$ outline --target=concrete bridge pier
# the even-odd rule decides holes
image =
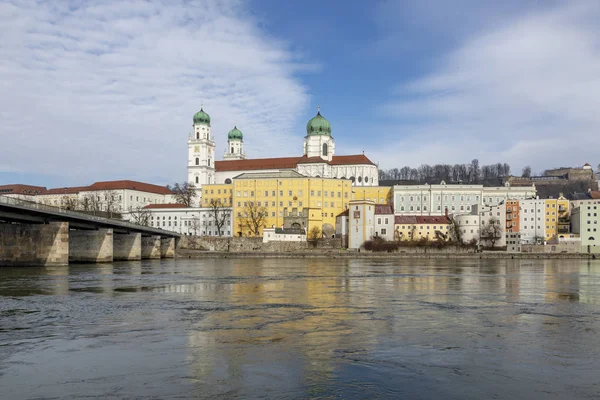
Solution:
[[[113,260],[123,260],[127,261],[132,260],[141,260],[142,256],[142,240],[141,233],[131,233],[125,234],[115,233],[113,236]]]
[[[145,236],[141,238],[141,255],[142,259],[161,259],[161,237],[157,235],[152,236]]]
[[[101,263],[113,261],[113,229],[99,229],[97,230],[71,230],[69,233],[69,262],[80,262]]]
[[[68,265],[69,257],[69,222],[52,222],[47,224],[0,224],[0,267],[5,266],[51,266]]]
[[[175,254],[175,249],[176,245],[175,238],[171,237],[167,238],[161,238],[161,247],[160,251],[162,259],[163,258],[174,258]]]

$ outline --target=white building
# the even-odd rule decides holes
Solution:
[[[448,184],[442,182],[438,185],[394,185],[393,193],[394,208],[396,215],[443,215],[447,212],[454,215],[461,214],[470,214],[475,206],[491,206],[500,204],[509,199],[523,199],[535,197],[536,191],[535,186],[527,187],[513,187],[509,186],[495,187],[486,187],[479,185]]]
[[[300,242],[306,242],[307,239],[305,230],[301,229],[297,229],[291,228],[287,229],[281,228],[264,228],[263,231],[263,242],[265,243],[273,241]]]
[[[352,249],[359,249],[364,243],[364,242],[373,238],[375,230],[374,224],[375,212],[375,204],[373,201],[361,200],[349,201],[349,209],[348,240],[348,247]]]
[[[505,226],[506,216],[506,206],[503,204],[488,206],[473,206],[470,214],[461,214],[453,216],[453,219],[461,233],[461,238],[464,243],[468,243],[474,240],[480,245],[485,246],[491,246],[493,241],[493,247],[502,247],[506,246],[506,230]]]
[[[581,240],[581,252],[586,253],[600,253],[600,199],[583,203],[571,212],[571,229],[573,234],[578,234]]]
[[[72,210],[91,211],[110,211],[118,213],[122,213],[141,208],[149,204],[176,203],[176,198],[173,192],[164,186],[129,180],[110,181],[96,182],[89,186],[70,187],[47,189],[43,187],[24,185],[8,185],[0,186],[0,194],[20,199]]]
[[[341,156],[335,154],[335,141],[332,135],[331,123],[319,113],[307,123],[302,156],[274,158],[247,159],[243,149],[243,134],[236,126],[228,134],[228,144],[222,161],[214,161],[215,143],[210,130],[210,116],[201,110],[193,117],[193,130],[188,139],[188,182],[197,187],[200,196],[202,185],[216,183],[231,183],[231,179],[243,173],[262,172],[278,172],[292,170],[305,176],[314,177],[350,179],[355,186],[378,186],[378,167],[363,154]]]
[[[545,216],[546,208],[544,199],[537,199],[525,199],[519,201],[519,229],[521,236],[522,244],[543,244],[545,240]]]
[[[185,207],[180,204],[154,204],[146,206],[144,209],[122,214],[124,219],[134,222],[140,218],[147,219],[148,226],[176,232],[185,235],[207,236],[222,236],[231,237],[233,231],[231,223],[231,208],[223,208],[219,210],[216,217],[222,224],[219,235],[219,230],[215,218],[215,213],[211,208],[189,207]]]

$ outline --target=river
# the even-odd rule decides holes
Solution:
[[[230,259],[222,260],[163,260],[49,268],[0,268],[0,399],[157,398],[264,398],[287,399],[305,398],[514,399],[587,399],[600,397],[600,260],[283,260]]]

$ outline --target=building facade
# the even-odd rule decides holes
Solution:
[[[140,210],[124,213],[123,218],[128,221],[140,223],[148,226],[176,232],[184,235],[207,236],[219,236],[228,237],[232,236],[232,230],[231,207],[225,207],[215,210],[209,207],[186,207],[181,204],[151,204]]]
[[[234,236],[261,236],[264,228],[279,228],[284,227],[305,229],[308,233],[314,227],[318,227],[327,238],[335,237],[335,216],[347,209],[351,194],[352,182],[346,179],[312,178],[304,176],[294,171],[284,171],[280,172],[265,172],[245,173],[233,178],[231,184],[204,185],[202,204],[205,208],[213,201],[230,196],[233,215]],[[250,214],[256,211],[260,211],[267,214],[260,221],[259,231],[254,233],[247,225],[257,219]],[[290,226],[286,226],[286,221],[291,221]]]
[[[401,241],[418,241],[424,239],[431,241],[439,240],[447,242],[451,237],[450,219],[446,216],[402,216],[396,215],[394,221],[395,239]]]
[[[355,155],[335,155],[335,141],[332,135],[331,123],[319,113],[307,123],[302,156],[258,159],[247,159],[243,149],[244,138],[242,133],[236,126],[228,134],[228,144],[222,160],[214,161],[215,142],[210,130],[210,116],[202,109],[193,117],[193,131],[188,138],[188,182],[196,187],[200,199],[203,194],[202,188],[206,185],[217,184],[230,184],[234,177],[242,174],[259,172],[272,173],[294,171],[306,177],[349,180],[354,187],[378,186],[378,167],[363,154]]]
[[[581,242],[581,252],[586,253],[600,253],[600,200],[594,200],[582,204],[571,212],[571,228],[573,234],[579,235]]]
[[[505,203],[510,199],[517,200],[535,197],[535,186],[527,187],[512,187],[508,186],[498,187],[485,187],[481,185],[454,185],[443,182],[438,185],[394,185],[393,190],[393,202],[396,215],[443,215],[447,212],[454,215],[461,214],[470,214],[475,206],[491,206]]]

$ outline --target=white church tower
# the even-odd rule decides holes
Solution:
[[[201,200],[202,194],[201,188],[205,184],[210,184],[215,183],[215,165],[214,167],[215,142],[211,134],[210,116],[202,109],[193,116],[193,132],[189,135],[188,142],[188,183],[193,184],[196,188],[198,195],[197,201]]]
[[[235,126],[228,134],[227,148],[224,155],[224,160],[243,160],[247,158],[243,150],[243,135],[241,131]]]
[[[315,117],[308,121],[306,129],[307,135],[304,140],[304,155],[310,158],[315,157],[319,157],[326,161],[331,161],[333,157],[335,148],[335,143],[333,138],[331,135],[331,126],[328,120],[320,115],[320,106],[318,112]]]

